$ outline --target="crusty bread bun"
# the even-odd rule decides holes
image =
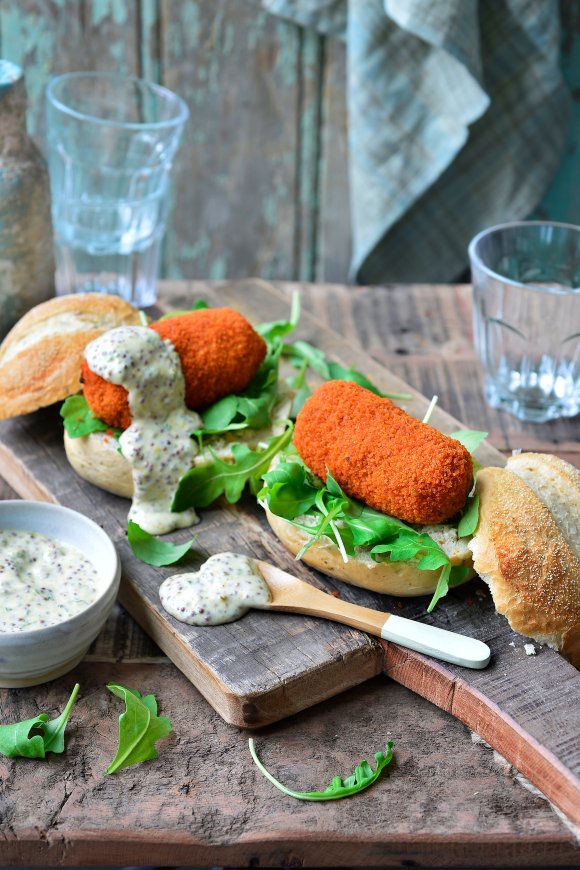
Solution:
[[[95,293],[88,293],[56,297],[33,308],[19,320],[0,345],[0,420],[30,412],[49,405],[79,391],[80,387],[80,370],[83,351],[86,345],[105,331],[123,325],[139,325],[142,321],[140,312],[120,297]]]
[[[326,574],[354,585],[381,593],[405,597],[431,594],[436,588],[441,570],[419,570],[413,562],[375,561],[367,548],[357,548],[356,556],[345,562],[339,549],[329,537],[323,536],[302,555],[301,560]],[[466,543],[457,537],[457,529],[449,525],[424,527],[424,531],[431,535],[445,551],[453,565],[466,565],[470,570],[464,581],[473,577],[471,553]],[[293,555],[297,554],[308,540],[308,534],[288,521],[273,514],[266,509],[266,515],[271,528],[284,545]]]
[[[578,559],[580,559],[580,471],[565,460],[549,454],[522,453],[511,457],[507,461],[506,468],[519,476],[534,491],[536,495],[549,509],[556,523]]]
[[[475,480],[480,497],[480,514],[478,527],[470,543],[476,571],[489,586],[497,611],[505,616],[515,631],[561,651],[575,667],[580,667],[580,561],[562,533],[549,509],[524,480],[511,470],[489,467],[479,471]],[[554,464],[544,459],[536,464],[536,470],[542,465],[553,471]],[[521,469],[526,460],[514,464]]]

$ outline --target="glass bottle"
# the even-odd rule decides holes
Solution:
[[[26,121],[26,88],[22,69],[14,63],[0,59],[0,340],[23,314],[35,305],[54,296],[54,270],[52,230],[48,173],[43,157],[27,132]]]

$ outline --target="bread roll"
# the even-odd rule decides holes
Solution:
[[[13,327],[0,346],[0,420],[33,411],[51,404],[79,391],[82,354],[86,345],[105,331],[123,325],[138,325],[143,322],[140,312],[120,297],[95,293],[56,297],[33,308]]]
[[[513,471],[489,467],[479,471],[476,479],[480,500],[480,515],[478,527],[470,543],[476,571],[489,586],[497,611],[505,616],[514,630],[561,651],[575,667],[580,667],[580,561],[561,532],[551,512],[530,487]]]
[[[326,536],[322,536],[302,555],[302,561],[326,574],[354,585],[381,593],[405,597],[431,594],[436,588],[441,570],[419,570],[413,562],[374,561],[368,548],[359,548],[355,557],[348,556],[348,562],[344,562],[341,552],[334,542]],[[442,525],[424,528],[442,547],[453,565],[465,565],[471,569],[464,582],[473,577],[471,554],[465,542],[457,537],[457,530],[451,526]],[[309,539],[308,534],[288,521],[273,514],[266,509],[266,515],[271,528],[284,545],[295,556]]]
[[[556,523],[578,559],[580,559],[580,471],[569,463],[554,455],[533,453],[523,453],[510,457],[507,461],[506,468],[519,476],[534,491],[536,495],[550,510]]]

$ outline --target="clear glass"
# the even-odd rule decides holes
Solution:
[[[532,221],[500,225],[483,231],[472,240],[469,247],[474,297],[473,316],[475,345],[483,365],[486,399],[492,407],[504,409],[524,421],[543,422],[560,417],[575,416],[580,410],[580,227],[550,222]]]
[[[70,73],[52,79],[47,88],[47,141],[55,243],[57,295],[88,291],[117,294],[140,308],[155,302],[160,242],[165,230],[169,173],[189,113],[185,103],[167,88],[138,79],[100,73]]]

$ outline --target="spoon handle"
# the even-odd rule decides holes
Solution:
[[[389,615],[381,629],[380,636],[384,639],[401,645],[444,661],[475,669],[483,669],[489,662],[491,653],[489,647],[482,641],[436,627],[393,615]]]
[[[272,600],[262,607],[266,609],[306,614],[342,623],[441,660],[476,669],[483,669],[490,661],[490,649],[486,644],[476,639],[384,612],[356,605],[330,595],[266,562],[257,561],[257,565],[272,593]]]

